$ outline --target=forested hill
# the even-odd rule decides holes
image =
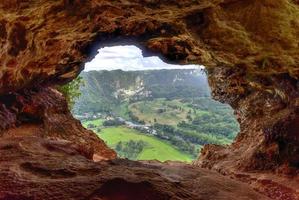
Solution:
[[[110,111],[114,107],[124,101],[133,102],[143,100],[148,100],[158,98],[165,98],[169,99],[184,98],[207,97],[210,93],[206,75],[199,69],[177,69],[173,70],[162,70],[140,71],[123,71],[119,70],[111,71],[96,71],[82,72],[80,76],[84,79],[85,84],[81,89],[82,95],[77,101],[74,107],[74,113]]]

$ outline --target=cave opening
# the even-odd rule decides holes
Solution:
[[[299,7],[298,0],[252,1],[165,0],[90,0],[63,0],[55,1],[35,0],[19,1],[1,1],[0,34],[1,57],[0,88],[0,144],[1,168],[0,199],[146,199],[158,199],[154,194],[170,199],[294,199],[298,199],[299,171],[299,69]],[[232,106],[241,126],[241,132],[232,145],[205,145],[200,158],[193,162],[192,166],[179,163],[137,162],[124,159],[115,159],[115,154],[100,138],[106,133],[115,136],[120,129],[123,137],[130,139],[121,143],[114,137],[114,146],[118,148],[120,157],[129,157],[121,154],[127,148],[132,160],[140,160],[139,154],[149,150],[151,155],[164,155],[147,143],[140,142],[141,136],[156,139],[154,144],[173,146],[172,151],[162,159],[171,160],[177,151],[187,153],[192,145],[199,148],[203,144],[232,142],[234,135],[219,132],[227,129],[226,123],[232,121],[223,112],[219,113],[219,106],[207,97],[190,98],[191,92],[186,92],[183,87],[173,88],[164,82],[171,80],[161,69],[148,72],[137,70],[138,79],[132,71],[116,70],[112,71],[120,74],[123,80],[110,75],[111,71],[92,72],[88,71],[82,72],[93,74],[90,78],[81,89],[89,101],[74,102],[74,114],[85,117],[85,113],[95,122],[82,121],[85,126],[91,126],[92,131],[85,129],[79,121],[74,119],[67,105],[66,98],[55,89],[76,78],[83,69],[86,61],[92,60],[99,46],[108,46],[133,44],[148,49],[143,54],[163,55],[161,59],[173,64],[197,63],[206,65],[213,98]],[[164,83],[154,87],[157,96],[162,98],[154,98],[148,90],[140,89],[141,97],[135,95],[138,87],[119,87],[132,82],[145,83],[138,73],[158,73],[151,77]],[[162,130],[154,135],[148,135],[137,129],[114,125],[128,121],[123,116],[139,121],[132,126],[154,123],[154,128]],[[81,106],[89,107],[93,112],[75,113]],[[88,84],[92,91],[100,89],[103,98],[89,91]],[[102,74],[101,80],[96,79],[96,74]],[[169,93],[181,96],[173,99]],[[182,79],[175,76],[176,83]],[[129,137],[132,130],[136,133]],[[95,106],[101,106],[97,111]]]
[[[119,157],[134,160],[150,160],[191,162],[197,158],[202,147],[206,144],[213,144],[226,145],[232,143],[239,130],[239,125],[234,116],[232,108],[228,105],[216,101],[212,99],[206,72],[203,66],[197,65],[180,65],[167,63],[160,57],[141,49],[138,45],[125,45],[108,45],[97,50],[94,57],[85,64],[85,70],[79,75],[80,95],[73,104],[72,111],[75,117],[81,121],[84,127],[93,131],[111,148],[115,150]]]

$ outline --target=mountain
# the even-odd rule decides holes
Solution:
[[[150,100],[158,98],[176,99],[181,98],[209,97],[210,93],[206,75],[199,69],[175,69],[173,70],[162,70],[140,71],[123,71],[119,70],[111,71],[96,71],[82,72],[80,76],[82,77],[85,83],[81,88],[81,92],[82,94],[75,104],[73,112],[75,113],[94,112],[109,111],[123,102],[130,102],[130,103],[143,100]]]

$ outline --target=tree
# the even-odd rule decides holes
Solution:
[[[62,86],[60,86],[56,89],[59,91],[64,95],[68,103],[69,108],[71,111],[73,107],[77,98],[81,95],[80,87],[84,85],[84,81],[83,81],[82,77],[78,76],[77,78],[70,82]]]
[[[121,141],[117,143],[115,150],[119,152],[123,149],[123,146]]]
[[[186,118],[190,121],[192,121],[192,117],[188,114]]]
[[[125,124],[125,122],[117,119],[113,119],[115,120],[107,120],[103,122],[103,126],[120,126]]]
[[[97,127],[93,124],[88,124],[87,127],[88,129],[92,129]]]

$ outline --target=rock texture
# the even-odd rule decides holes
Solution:
[[[16,1],[1,1],[0,7],[1,11],[0,41],[1,47],[0,55],[1,59],[1,76],[0,89],[1,93],[26,87],[36,83],[40,84],[66,82],[75,77],[83,67],[82,62],[95,53],[97,48],[106,44],[121,43],[137,43],[156,53],[160,53],[171,61],[185,63],[193,62],[205,65],[210,68],[217,67],[239,68],[254,74],[263,73],[270,76],[274,74],[289,73],[291,77],[299,74],[296,69],[298,57],[298,6],[292,0],[278,0],[274,2],[270,0],[248,0],[244,1],[228,0],[200,1],[178,1],[150,0],[85,1],[77,0],[43,1],[28,0],[20,2]]]
[[[17,138],[13,141],[9,139],[2,139],[0,142],[0,158],[1,164],[0,169],[0,199],[15,199],[34,200],[45,199],[50,200],[73,199],[96,200],[100,199],[105,200],[175,200],[237,200],[241,199],[246,200],[256,199],[263,200],[267,200],[268,198],[255,192],[245,184],[226,178],[208,170],[202,170],[192,166],[173,163],[166,164],[156,163],[142,163],[120,160],[96,163],[86,159],[84,154],[80,155],[81,150],[74,146],[68,142],[47,140],[33,137],[25,137],[21,138]]]
[[[0,97],[0,101],[2,105],[0,112],[2,116],[0,115],[1,122],[0,127],[3,130],[0,134],[2,138],[11,138],[23,136],[32,136],[55,139],[66,140],[71,141],[74,145],[79,145],[86,156],[92,159],[94,157],[97,159],[112,159],[116,157],[116,153],[107,147],[105,143],[98,138],[92,131],[89,131],[82,127],[80,121],[74,119],[68,109],[67,103],[64,97],[57,91],[55,89],[39,87],[38,88],[26,89],[20,92],[11,92]]]
[[[252,184],[272,198],[281,199],[298,199],[299,141],[298,123],[299,117],[298,69],[299,51],[299,6],[297,0],[136,0],[89,0],[57,0],[53,1],[39,0],[0,0],[0,103],[1,135],[8,137],[22,135],[36,135],[47,138],[52,137],[67,139],[78,144],[88,145],[82,152],[90,158],[93,150],[99,159],[113,157],[113,153],[98,139],[91,133],[83,129],[78,122],[71,117],[62,98],[49,87],[68,82],[76,77],[83,67],[83,62],[89,60],[100,46],[118,44],[134,44],[143,47],[145,55],[155,54],[163,56],[168,62],[183,63],[198,63],[206,66],[214,97],[220,101],[228,103],[233,107],[241,126],[241,132],[234,143],[227,147],[209,145],[205,147],[199,160],[196,165],[216,170]],[[257,180],[261,173],[274,175],[260,184]]]

